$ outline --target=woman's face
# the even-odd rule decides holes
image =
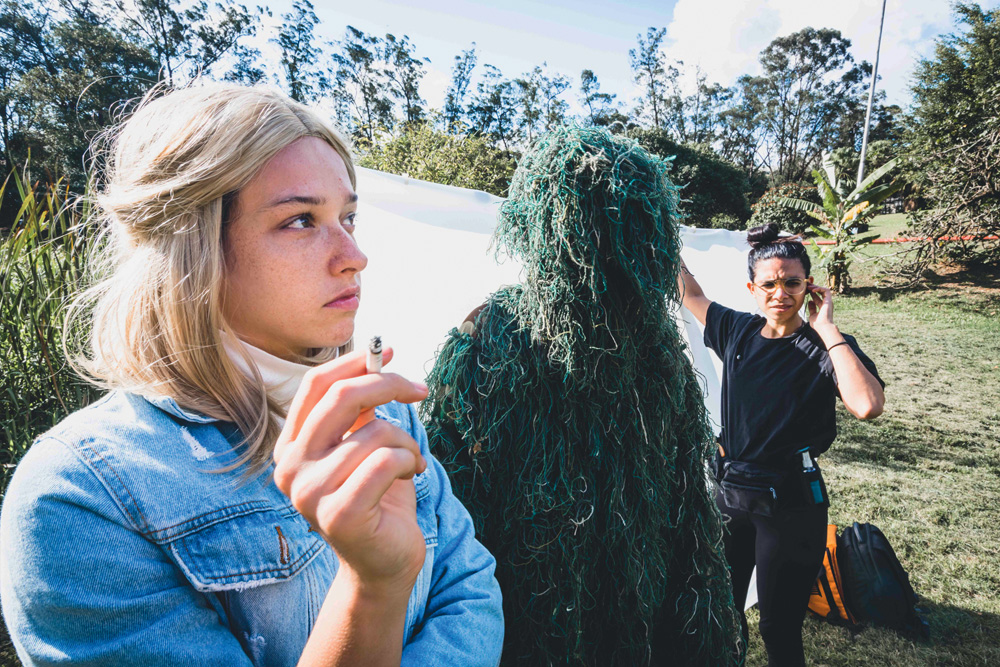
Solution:
[[[323,140],[310,137],[295,141],[275,155],[236,197],[233,220],[224,231],[226,270],[222,313],[241,340],[285,359],[306,353],[310,348],[342,346],[351,338],[360,297],[359,274],[368,262],[353,238],[357,200],[343,159]]]
[[[813,283],[813,277],[807,277],[802,262],[797,259],[775,258],[759,260],[755,266],[755,276],[753,282],[746,283],[748,288],[754,296],[761,311],[768,320],[774,322],[788,322],[796,317],[808,293],[808,289],[796,295],[789,294],[786,290],[784,281],[803,281],[808,284]],[[770,292],[760,286],[773,283],[773,291]]]

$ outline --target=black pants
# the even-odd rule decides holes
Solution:
[[[766,517],[730,508],[725,503],[720,492],[715,496],[721,512],[728,518],[724,538],[726,557],[730,567],[736,604],[742,615],[744,640],[747,636],[747,625],[743,609],[753,568],[757,567],[756,579],[760,617],[759,629],[767,651],[769,667],[797,667],[805,665],[802,641],[802,627],[811,590],[821,565],[825,547],[827,523],[827,508],[813,505],[780,510],[774,516]]]

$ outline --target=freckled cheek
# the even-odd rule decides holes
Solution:
[[[295,268],[295,263],[279,255],[269,255],[255,248],[235,247],[227,258],[227,273],[228,291],[244,299],[268,298],[281,293],[282,287],[293,280],[288,271]]]

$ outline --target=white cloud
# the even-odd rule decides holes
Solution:
[[[688,65],[700,65],[710,80],[729,85],[741,74],[759,72],[758,54],[776,37],[787,35],[807,27],[837,29],[852,42],[851,52],[856,60],[874,62],[882,2],[878,0],[840,0],[836,3],[795,0],[762,0],[751,4],[743,0],[678,0],[667,34],[666,51],[670,57],[684,61]],[[879,71],[889,102],[904,104],[908,101],[909,78],[918,59],[931,54],[935,36],[953,30],[949,3],[939,0],[888,0]]]

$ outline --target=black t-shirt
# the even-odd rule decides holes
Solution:
[[[839,392],[832,363],[819,335],[806,323],[790,336],[776,339],[764,338],[760,332],[766,321],[762,316],[736,311],[713,302],[707,312],[704,339],[706,346],[715,351],[724,364],[721,395],[722,423],[721,443],[727,455],[733,459],[776,467],[794,464],[796,452],[808,446],[815,456],[826,451],[836,437],[835,402]],[[884,387],[874,364],[861,350],[853,336],[843,336],[863,364]]]

